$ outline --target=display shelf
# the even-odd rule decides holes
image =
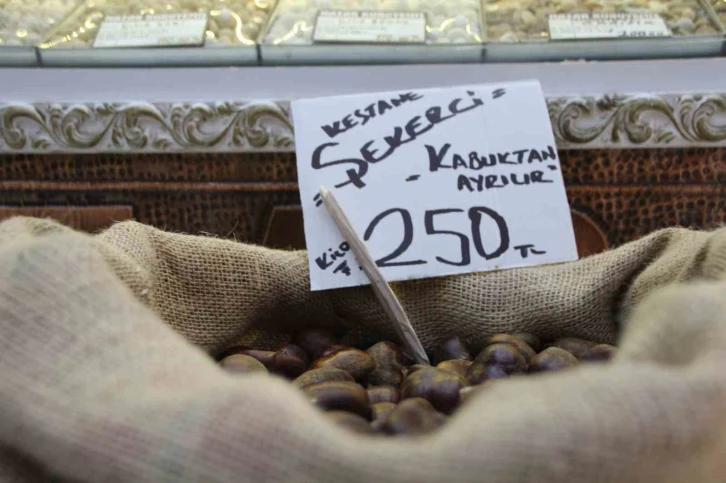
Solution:
[[[0,69],[0,120],[0,152],[294,152],[294,136],[289,104],[290,99],[365,92],[538,79],[542,84],[559,149],[721,146],[726,144],[726,93],[722,81],[726,76],[726,58],[684,60],[613,62],[490,64],[395,66],[168,69],[84,69],[81,77],[76,69]]]
[[[38,56],[35,48],[30,46],[0,46],[0,67],[32,67],[38,65]]]
[[[631,39],[625,40],[617,39],[611,40],[607,39],[557,42],[547,41],[504,42],[488,44],[485,53],[485,62],[532,62],[555,61],[574,59],[601,60],[690,58],[719,56],[724,46],[723,36],[719,34],[655,39]]]
[[[40,51],[40,61],[44,67],[154,67],[159,66],[172,67],[195,66],[235,66],[258,65],[258,55],[255,47],[231,47],[215,49],[187,48],[156,48],[136,49],[132,48],[82,49],[60,48],[52,51],[44,49]]]
[[[39,44],[44,36],[76,6],[76,0],[0,0],[0,66],[6,66],[27,67],[37,65],[38,59],[35,46]]]
[[[51,32],[39,46],[41,63],[47,66],[119,66],[242,65],[256,65],[258,61],[256,39],[266,24],[274,6],[274,0],[168,0],[146,0],[142,2],[132,2],[116,0],[89,0],[78,7]],[[105,17],[113,15],[150,15],[164,13],[189,13],[193,12],[209,13],[205,34],[204,47],[92,48],[97,32]]]
[[[722,25],[726,26],[726,0],[712,0],[711,5],[716,14],[719,18],[722,24]]]
[[[494,62],[511,61],[533,61],[575,59],[603,60],[612,59],[705,57],[719,55],[723,47],[724,26],[710,3],[700,0],[680,0],[666,1],[650,0],[594,1],[572,0],[555,1],[547,0],[483,0],[486,35],[486,61]],[[671,36],[654,38],[598,39],[574,38],[565,40],[552,40],[549,21],[551,14],[629,14],[650,13],[661,17]]]
[[[79,0],[0,0],[0,48],[5,47],[34,47],[40,44],[44,37],[51,30],[77,6]]]
[[[262,64],[279,64],[398,63],[449,62],[480,62],[483,56],[483,26],[480,0],[414,0],[408,1],[382,0],[280,0],[265,32],[259,39]],[[417,43],[378,43],[316,42],[314,35],[318,14],[333,11],[394,13],[400,15],[421,15],[425,18],[421,35]]]
[[[726,53],[726,0],[313,0],[114,0],[0,0],[0,66],[27,67],[38,65],[52,67],[118,67],[249,66],[461,63],[540,62],[546,61],[644,59],[712,57]],[[202,46],[186,45],[174,47],[149,44],[143,47],[99,46],[94,44],[98,30],[108,16],[195,13],[209,15]],[[552,28],[553,15],[653,15],[662,30],[630,33],[647,37],[601,38],[587,30],[563,36],[556,23]],[[315,36],[320,17],[328,15],[329,25],[337,25],[337,35]],[[384,16],[375,21],[383,29],[371,28],[371,15]],[[347,16],[348,20],[330,21],[333,15]]]
[[[488,43],[549,40],[550,36],[548,19],[550,15],[583,13],[616,14],[651,13],[662,17],[674,37],[682,37],[718,34],[723,30],[715,19],[709,5],[698,0],[620,0],[616,2],[609,0],[592,1],[576,0],[483,0],[487,32],[486,39]]]

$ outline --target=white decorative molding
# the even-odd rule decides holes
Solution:
[[[95,152],[142,153],[161,152],[294,152],[294,134],[288,101],[257,100],[252,101],[178,102],[128,102],[68,103],[0,103],[0,153]],[[598,96],[562,96],[548,97],[547,102],[558,149],[609,149],[651,147],[698,147],[726,145],[726,93],[703,93],[699,94],[628,95],[623,93]]]
[[[262,151],[293,151],[293,137],[288,102],[259,101],[241,102],[237,101],[160,103],[137,101],[133,102],[65,103],[0,103],[0,152],[119,152],[123,153],[184,151],[237,152]]]
[[[549,112],[558,147],[564,149],[662,147],[726,146],[726,93],[709,93],[705,94],[633,95],[605,95],[597,97],[556,97],[547,99]]]

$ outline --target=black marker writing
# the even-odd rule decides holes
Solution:
[[[347,242],[342,242],[339,246],[335,251],[331,248],[315,259],[316,263],[321,270],[325,270],[334,264],[333,262],[343,257],[350,249],[350,248]]]
[[[348,181],[334,185],[337,189],[352,183],[357,187],[362,189],[365,185],[362,180],[368,170],[368,166],[365,161],[357,158],[353,158],[341,159],[322,163],[321,158],[323,151],[327,148],[336,146],[340,143],[331,142],[322,144],[316,148],[312,155],[311,166],[316,170],[332,166],[343,164],[355,164],[358,168],[346,170]]]
[[[336,273],[341,272],[347,276],[351,276],[351,271],[347,261],[342,261],[333,271],[333,273]]]
[[[458,237],[461,249],[461,258],[457,261],[445,259],[439,256],[434,257],[438,262],[455,266],[468,266],[471,262],[470,246],[472,241],[477,254],[487,260],[498,258],[510,248],[509,229],[505,219],[496,211],[487,207],[471,207],[467,212],[471,227],[471,241],[467,234],[453,231],[436,229],[436,217],[453,216],[463,216],[464,210],[456,208],[448,208],[425,211],[424,216],[425,231],[427,235],[445,235]],[[364,241],[370,241],[381,221],[393,215],[398,214],[403,226],[403,235],[397,247],[388,254],[376,260],[376,265],[382,268],[396,266],[402,266],[426,264],[426,260],[392,261],[403,255],[411,245],[414,239],[414,229],[412,217],[408,210],[401,208],[393,208],[376,215],[365,230]],[[495,249],[487,251],[484,246],[484,238],[490,239],[498,235],[499,243]],[[497,228],[483,233],[481,224],[486,217],[495,223]]]
[[[433,255],[434,260],[445,265],[458,266],[469,266],[472,262],[472,257],[476,255],[487,260],[492,260],[500,257],[511,249],[517,250],[522,258],[526,258],[530,255],[543,255],[547,251],[538,249],[532,243],[512,246],[508,224],[504,217],[495,210],[485,206],[475,206],[468,209],[448,208],[425,210],[423,222],[426,236],[456,237],[461,254],[458,258],[450,259],[441,256]],[[401,224],[402,233],[400,240],[392,240],[393,245],[398,245],[387,250],[387,254],[376,260],[376,265],[381,268],[428,264],[428,260],[400,260],[413,243],[416,232],[411,213],[406,208],[391,208],[376,215],[367,226],[363,238],[367,242],[376,236],[377,232],[384,231],[384,241],[391,240],[390,230],[392,226],[387,222],[385,230],[379,228],[385,220],[390,219]],[[350,250],[348,243],[343,242],[336,249],[330,248],[315,260],[321,270],[326,270],[334,266],[332,272],[350,276],[352,272],[350,265],[351,261],[344,259]],[[460,221],[469,220],[469,228],[461,231],[440,229],[446,222],[446,217],[464,217]],[[359,270],[363,268],[358,264]]]
[[[513,247],[514,249],[519,250],[522,258],[527,258],[529,253],[536,255],[542,255],[547,253],[543,250],[537,250],[533,244],[529,244],[527,245],[522,245]]]
[[[359,125],[366,125],[369,121],[377,116],[382,116],[388,111],[400,106],[404,103],[417,100],[424,96],[411,92],[399,94],[398,98],[393,98],[372,103],[362,109],[357,109],[351,114],[349,114],[339,121],[334,122],[329,125],[324,125],[320,127],[331,139]]]
[[[414,231],[412,218],[409,211],[401,208],[393,208],[379,214],[371,221],[364,234],[364,241],[369,241],[379,223],[388,216],[398,213],[401,217],[403,228],[403,239],[397,248],[388,255],[377,260],[376,263],[379,267],[394,266],[403,266],[425,264],[425,260],[398,261],[396,262],[391,261],[399,256],[407,250],[413,241]]]
[[[481,175],[473,176],[459,175],[457,179],[457,189],[460,191],[468,190],[470,192],[478,192],[510,186],[523,186],[540,183],[553,183],[553,180],[546,179],[544,171],[538,170],[534,170],[527,173],[512,173],[501,175]]]
[[[404,130],[402,127],[395,127],[392,136],[385,137],[384,140],[387,146],[386,151],[376,156],[379,150],[373,147],[375,141],[369,141],[361,148],[360,152],[364,159],[370,163],[377,163],[387,158],[395,152],[401,146],[417,139],[417,137],[427,132],[437,125],[460,114],[465,113],[484,105],[482,100],[473,96],[474,92],[468,91],[467,93],[472,96],[471,103],[465,107],[461,107],[462,99],[458,98],[451,101],[448,106],[449,115],[442,115],[442,108],[437,106],[429,108],[425,113],[426,122],[421,128],[421,116],[416,116],[410,119],[405,126],[405,130],[406,137],[403,136]]]
[[[456,170],[464,169],[476,171],[497,165],[521,165],[525,163],[529,164],[557,159],[556,149],[552,146],[548,146],[544,149],[538,150],[534,148],[518,150],[516,151],[484,154],[475,152],[471,152],[466,155],[455,153],[450,153],[451,144],[447,143],[440,147],[425,145],[429,161],[429,171],[434,172],[447,169]]]
[[[445,112],[440,106],[434,106],[427,109],[422,115],[414,116],[403,126],[395,126],[392,133],[381,140],[371,140],[365,143],[360,149],[361,158],[347,158],[328,161],[323,161],[323,155],[329,150],[337,146],[337,142],[327,142],[320,145],[314,150],[311,159],[311,166],[316,170],[339,165],[351,165],[350,169],[346,170],[347,180],[335,185],[336,189],[351,184],[362,189],[365,185],[363,179],[368,171],[369,165],[383,161],[393,154],[402,146],[413,141],[439,124],[447,120],[476,109],[484,105],[484,101],[476,96],[473,91],[467,91],[469,98],[465,100],[460,98],[453,99],[448,105]]]

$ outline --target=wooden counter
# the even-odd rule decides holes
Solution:
[[[207,154],[12,154],[0,156],[0,219],[15,215],[48,216],[81,230],[96,231],[116,221],[132,218],[167,230],[198,234],[208,234],[277,247],[303,248],[304,241],[297,189],[294,153],[211,153]],[[657,229],[676,225],[708,229],[726,223],[726,151],[722,148],[690,148],[686,149],[568,150],[559,153],[581,254],[593,253],[637,238]]]

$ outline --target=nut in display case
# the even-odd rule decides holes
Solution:
[[[40,46],[43,65],[58,66],[128,65],[249,65],[258,63],[256,39],[264,28],[275,5],[275,0],[147,0],[141,1],[91,0],[78,7],[51,32]]]
[[[43,37],[77,5],[77,0],[0,0],[0,65],[32,66],[36,64],[37,60],[34,47],[39,44]]]
[[[726,25],[726,0],[713,0],[712,6],[723,25]]]
[[[298,64],[432,62],[476,62],[482,60],[483,34],[480,0],[280,0],[267,28],[260,40],[262,64]]]
[[[710,4],[697,0],[483,0],[483,13],[485,20],[485,41],[487,45],[487,59],[493,61],[507,61],[556,60],[577,58],[598,59],[649,57],[708,56],[720,54],[723,43],[724,27]],[[562,27],[570,30],[563,36]]]

